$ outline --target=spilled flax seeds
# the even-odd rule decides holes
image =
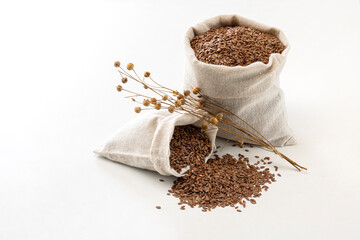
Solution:
[[[173,185],[169,192],[180,200],[179,204],[186,204],[192,207],[197,206],[203,209],[201,211],[209,211],[217,207],[223,207],[230,206],[238,209],[239,206],[246,207],[246,201],[256,205],[256,198],[262,195],[262,190],[268,191],[266,184],[270,184],[275,181],[275,174],[272,174],[268,168],[261,169],[260,167],[250,164],[248,159],[239,153],[238,160],[231,155],[227,154],[221,157],[215,155],[215,158],[209,159],[207,163],[193,165],[189,171],[182,177],[175,180]]]
[[[282,53],[285,48],[284,44],[275,36],[261,31],[251,27],[240,26],[228,27],[212,28],[203,34],[194,37],[191,42],[191,46],[193,49],[198,60],[210,64],[230,66],[245,66],[258,61],[268,64],[271,53]]]
[[[272,163],[268,157],[258,160],[255,164],[250,164],[249,158],[241,154],[236,158],[231,155],[227,154],[221,157],[216,154],[205,164],[205,158],[211,153],[211,143],[206,134],[199,129],[190,125],[175,127],[174,133],[170,145],[170,166],[179,173],[183,167],[190,166],[184,177],[177,178],[174,182],[167,194],[179,198],[180,209],[185,210],[185,203],[191,207],[199,206],[204,212],[209,211],[217,207],[233,206],[238,213],[242,211],[238,209],[241,205],[245,209],[247,201],[256,205],[256,198],[261,196],[263,190],[267,191],[269,186],[265,185],[276,181],[275,174],[271,173],[268,164]],[[260,156],[255,156],[256,160]],[[277,170],[277,166],[273,167]]]

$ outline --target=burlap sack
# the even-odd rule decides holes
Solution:
[[[197,122],[198,118],[190,114],[169,113],[166,109],[142,114],[122,127],[108,140],[98,148],[94,150],[94,153],[114,161],[140,168],[156,171],[163,175],[173,175],[179,177],[189,169],[188,167],[183,168],[180,174],[171,168],[169,160],[170,152],[170,144],[175,126],[192,124]],[[213,127],[205,132],[209,138],[212,144],[212,152],[215,147],[215,143],[217,128]],[[210,158],[211,153],[206,159]]]
[[[186,32],[185,41],[185,51],[186,57],[184,89],[190,89],[196,86],[200,88],[202,93],[210,97],[244,119],[253,126],[267,138],[273,145],[277,146],[292,145],[296,143],[291,130],[288,126],[283,92],[279,86],[279,75],[284,65],[289,49],[289,44],[284,34],[278,29],[261,24],[236,15],[222,15],[204,21],[192,27]],[[237,25],[253,27],[262,31],[270,33],[278,37],[287,48],[280,54],[272,54],[268,64],[260,62],[256,62],[247,66],[228,67],[228,66],[208,64],[197,60],[194,52],[191,47],[190,42],[195,35],[203,34],[211,28],[218,28],[224,26],[237,26]],[[233,136],[219,129],[218,136],[233,140]]]

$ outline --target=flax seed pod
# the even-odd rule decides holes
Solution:
[[[114,66],[118,68],[119,66],[120,68],[120,61],[115,61],[114,64]]]
[[[217,125],[218,121],[218,119],[214,117],[213,116],[210,120],[210,123],[214,125]]]
[[[143,105],[146,106],[146,107],[150,105],[150,100],[148,99],[144,99],[143,101]]]
[[[200,91],[201,90],[197,87],[194,87],[192,91],[193,91],[194,94],[198,94]]]
[[[161,103],[156,103],[154,106],[154,107],[156,110],[160,110],[161,108]]]
[[[127,65],[127,69],[130,71],[131,70],[133,70],[134,66],[134,64],[132,63],[128,63]]]
[[[173,107],[172,105],[168,107],[168,111],[171,113],[173,113],[175,110],[174,105]]]
[[[208,128],[208,123],[206,122],[204,122],[201,127],[203,130],[208,130],[209,126]]]
[[[223,118],[223,113],[217,113],[216,116],[216,117],[220,122]]]
[[[186,97],[190,95],[190,91],[189,90],[185,90],[183,95]]]
[[[177,107],[181,106],[182,105],[182,101],[180,100],[176,100],[175,105]]]
[[[150,101],[150,103],[155,105],[157,101],[156,98],[151,98]]]
[[[136,113],[140,113],[141,112],[141,108],[139,107],[135,107],[134,110]]]

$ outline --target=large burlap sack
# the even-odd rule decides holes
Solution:
[[[245,120],[266,137],[273,145],[277,146],[292,145],[296,143],[291,130],[288,126],[284,99],[284,95],[279,86],[279,75],[284,65],[289,49],[289,44],[283,32],[278,29],[261,24],[236,15],[222,15],[204,21],[192,27],[186,32],[185,41],[185,49],[186,59],[185,70],[184,89],[191,89],[196,86],[200,88],[202,94],[206,95],[227,108]],[[192,38],[196,35],[202,34],[211,28],[218,28],[224,26],[249,26],[274,35],[287,47],[281,54],[276,53],[271,55],[268,64],[260,62],[256,62],[246,66],[241,66],[231,67],[220,65],[207,64],[198,60],[190,44]],[[233,140],[233,136],[219,128],[218,136]],[[245,127],[246,126],[234,118],[233,120]]]
[[[153,111],[146,114],[142,114],[122,127],[109,139],[101,146],[94,150],[95,153],[114,161],[140,168],[156,171],[163,175],[173,175],[178,177],[182,176],[188,169],[188,167],[183,168],[180,174],[171,168],[169,160],[170,152],[170,144],[175,126],[194,124],[200,120],[196,117],[187,113],[182,114],[177,112],[170,114],[167,110]],[[215,143],[217,128],[213,127],[205,132],[212,144],[212,152],[215,147]],[[210,157],[211,153],[205,160],[205,161]]]

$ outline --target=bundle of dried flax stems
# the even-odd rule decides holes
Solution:
[[[203,121],[201,128],[205,131],[209,128],[209,125],[215,125],[219,128],[233,135],[238,146],[242,147],[245,142],[261,146],[265,149],[275,153],[287,161],[301,172],[301,169],[308,170],[301,166],[280,152],[258,131],[243,119],[205,95],[203,95],[198,87],[194,87],[191,94],[191,90],[186,90],[181,93],[179,91],[173,90],[162,85],[157,82],[150,76],[150,72],[145,72],[141,78],[135,70],[133,63],[128,63],[125,70],[118,60],[114,64],[122,78],[121,80],[123,84],[116,87],[119,92],[125,92],[131,94],[125,97],[130,98],[135,102],[141,105],[134,108],[135,112],[139,113],[144,110],[154,110],[166,109],[171,113],[189,113]],[[151,92],[152,96],[138,93],[127,89],[123,87],[130,80],[139,83],[143,88]],[[241,122],[243,125],[236,123]],[[231,119],[236,119],[236,122]]]

